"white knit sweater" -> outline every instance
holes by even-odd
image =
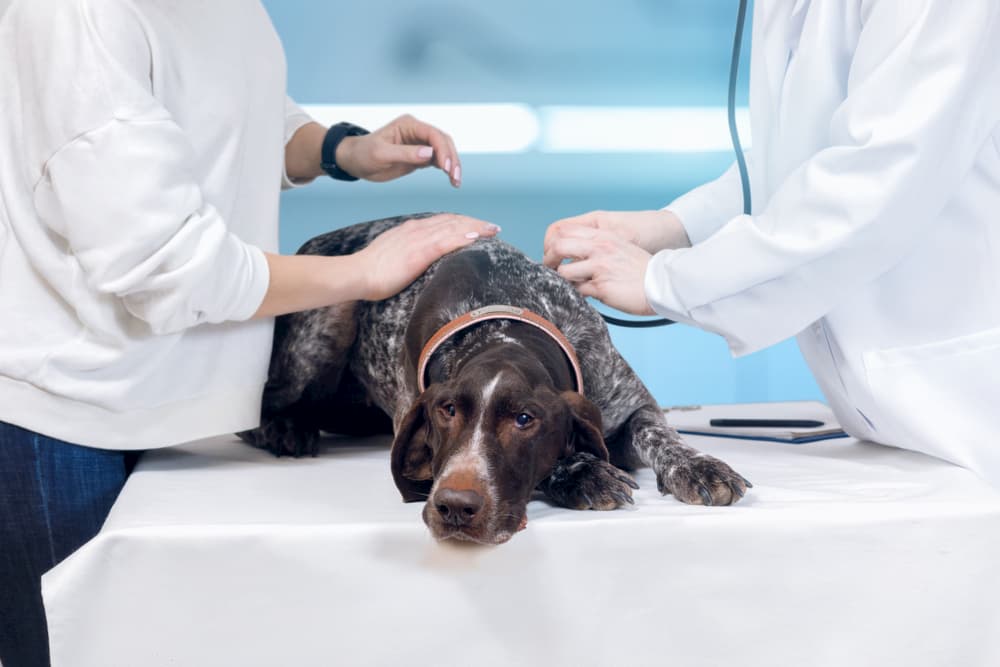
[[[272,321],[245,322],[261,304],[269,278],[263,251],[277,249],[278,198],[283,179],[284,144],[309,118],[285,96],[285,62],[281,44],[262,5],[252,0],[13,0],[0,22],[0,419],[58,438],[95,447],[128,449],[164,446],[257,425],[270,348]]]

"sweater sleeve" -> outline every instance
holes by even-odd
[[[119,297],[130,314],[147,322],[155,333],[175,332],[205,322],[249,319],[260,306],[270,279],[263,251],[247,244],[231,233],[217,210],[205,200],[190,171],[190,156],[181,130],[169,119],[141,121],[113,120],[71,142],[50,159],[33,195],[40,218],[62,237],[93,290]]]
[[[58,237],[90,288],[119,298],[127,310],[159,333],[175,332],[201,323],[248,319],[261,304],[270,278],[263,253],[230,233],[220,213],[204,198],[196,173],[194,151],[186,134],[154,96],[150,76],[151,54],[141,22],[127,2],[101,2],[97,9],[88,1],[70,3],[41,0],[18,5],[18,34],[24,36],[18,65],[26,88],[25,103],[38,111],[31,117],[24,157],[35,171],[33,199],[40,222]]]
[[[794,335],[833,309],[838,303],[897,264],[926,232],[969,171],[993,130],[1000,101],[1000,60],[994,51],[1000,40],[1000,4],[983,1],[951,3],[928,0],[871,0],[863,3],[864,22],[850,67],[846,97],[834,114],[829,125],[830,143],[789,174],[759,215],[735,217],[705,241],[690,248],[658,253],[650,262],[645,279],[646,296],[658,313],[724,335],[735,355],[749,353]]]
[[[285,120],[284,143],[287,145],[296,132],[302,127],[307,124],[315,120],[307,113],[290,97],[286,97],[285,112]],[[297,180],[293,180],[288,176],[287,171],[283,164],[281,186],[283,190],[299,187],[310,183],[315,179]]]

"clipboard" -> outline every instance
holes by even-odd
[[[663,408],[669,425],[682,434],[777,442],[788,444],[804,444],[823,440],[848,437],[829,407],[818,401],[791,401],[758,403],[675,406]],[[710,422],[717,419],[742,420],[791,420],[820,422],[819,426],[807,427],[761,426],[714,426]]]

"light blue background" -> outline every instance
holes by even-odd
[[[369,1],[357,4],[328,0],[267,0],[265,4],[286,47],[290,94],[301,103],[370,103],[515,102],[530,104],[704,106],[724,106],[737,2],[733,0],[648,0],[551,2]],[[410,212],[451,210],[491,220],[503,226],[503,238],[539,259],[545,226],[556,219],[595,209],[659,209],[677,195],[720,174],[733,159],[726,153],[553,155],[531,152],[522,154],[463,156],[463,188],[454,191],[440,172],[426,171],[390,184],[322,182],[283,195],[281,250],[291,252],[313,235],[354,222]],[[822,398],[793,340],[740,359],[732,359],[722,339],[678,324],[664,329],[624,330],[612,327],[612,335],[619,348],[663,405]],[[738,104],[746,105],[746,67],[750,28],[748,21]]]

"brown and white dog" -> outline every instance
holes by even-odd
[[[483,240],[443,258],[401,293],[384,301],[347,303],[278,318],[260,428],[239,434],[247,441],[281,455],[317,454],[319,431],[354,434],[393,432],[391,472],[404,501],[427,500],[422,517],[435,537],[502,544],[526,524],[526,506],[536,489],[556,504],[573,509],[611,510],[631,502],[635,481],[624,471],[647,465],[655,470],[659,490],[689,504],[726,505],[740,499],[751,484],[723,462],[683,445],[646,388],[613,346],[601,316],[561,277],[500,240]],[[359,224],[316,237],[300,248],[300,254],[342,255],[358,251],[380,233],[408,219],[400,217]]]

